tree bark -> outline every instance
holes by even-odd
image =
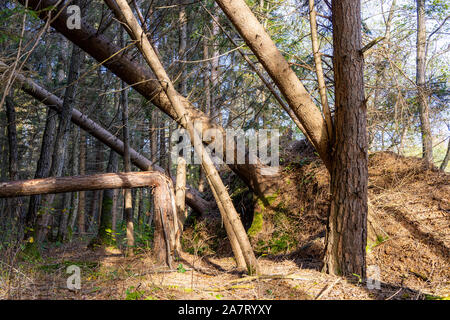
[[[68,75],[68,86],[65,91],[58,127],[54,144],[53,153],[49,176],[62,176],[68,139],[70,132],[70,122],[72,111],[74,107],[76,91],[78,86],[78,79],[82,61],[82,51],[76,45],[72,45],[72,48],[70,64]],[[48,209],[53,207],[54,195],[49,195],[42,198],[44,207],[42,214],[36,223],[37,237],[36,237],[39,242],[43,240],[49,229],[48,227],[52,217],[52,212]]]
[[[11,182],[0,182],[0,198],[8,198],[41,194],[54,194],[78,191],[88,191],[110,189],[149,187],[158,187],[167,183],[168,180],[160,173],[155,171],[141,172],[115,173],[100,174],[83,176],[65,177],[53,177],[38,179],[11,181]]]
[[[115,242],[115,237],[113,231],[113,207],[114,189],[104,189],[103,193],[101,211],[99,227],[97,236],[91,241],[91,245],[96,245],[111,244]],[[118,166],[118,154],[112,150],[110,152],[107,168],[107,173],[112,173],[117,172]]]
[[[447,149],[446,154],[443,160],[443,161],[440,166],[440,170],[444,172],[445,172],[446,168],[447,168],[450,157],[450,138],[449,136],[449,140]]]
[[[40,178],[47,177],[50,171],[51,157],[56,128],[56,122],[57,112],[48,107],[45,127],[42,140],[41,147],[40,156],[38,161],[34,178]],[[25,230],[24,239],[29,243],[34,243],[34,238],[36,237],[35,224],[38,216],[38,212],[41,202],[41,195],[30,197],[27,215],[25,219]]]
[[[127,172],[131,172],[130,151],[129,133],[128,112],[128,92],[126,88],[124,83],[122,81],[121,95],[122,117],[122,122],[123,126],[122,130],[124,145],[124,155],[123,153],[124,171]],[[126,226],[127,252],[128,256],[133,254],[134,240],[134,226],[133,219],[132,196],[131,189],[124,189],[124,216],[126,220]]]
[[[78,210],[77,217],[78,234],[81,236],[85,233],[85,214],[86,208],[85,197],[86,195],[85,191],[80,191],[79,194]],[[79,171],[80,175],[86,175],[86,135],[82,130],[80,133],[80,138]]]
[[[335,97],[336,115],[335,128],[336,142],[334,148],[330,184],[331,202],[328,220],[326,239],[326,247],[324,261],[324,270],[330,274],[347,275],[357,274],[365,280],[366,272],[367,202],[368,164],[366,130],[366,107],[364,93],[363,55],[361,51],[361,30],[360,1],[350,0],[333,0],[332,6],[335,88]]]
[[[150,131],[150,145],[151,150],[150,155],[151,162],[154,166],[158,164],[158,133],[159,123],[158,110],[154,107],[151,112]]]
[[[428,166],[433,166],[433,161],[432,142],[431,127],[429,117],[428,95],[426,85],[426,27],[425,4],[425,0],[417,0],[417,37],[416,72],[416,82],[418,93],[418,98],[420,117],[422,141],[422,153],[424,162]]]
[[[17,137],[16,116],[16,112],[14,102],[12,96],[6,96],[5,101],[6,114],[7,124],[7,128],[9,151],[9,177],[11,181],[18,180],[18,154]],[[22,199],[18,198],[7,202],[7,216],[12,219],[16,218],[19,223],[19,226],[23,225],[23,214]]]
[[[179,226],[179,232],[176,236],[176,250],[181,251],[181,236],[187,216],[187,213],[185,203],[186,181],[186,161],[181,155],[177,159],[176,183],[175,190],[175,202],[178,216]]]

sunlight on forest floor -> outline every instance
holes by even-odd
[[[448,299],[450,292],[450,200],[450,175],[422,168],[421,159],[400,157],[390,153],[376,153],[370,156],[369,203],[367,265],[379,269],[380,288],[370,289],[356,278],[346,279],[320,273],[321,255],[323,251],[326,210],[328,203],[328,176],[323,165],[314,161],[309,162],[294,170],[288,166],[283,170],[285,189],[270,201],[270,205],[260,209],[264,217],[260,232],[251,237],[264,276],[257,278],[248,277],[237,271],[226,238],[217,234],[217,225],[196,226],[196,237],[203,238],[201,245],[207,247],[210,241],[220,250],[206,250],[192,255],[189,239],[194,237],[189,226],[184,233],[186,249],[175,263],[173,270],[156,265],[150,249],[137,249],[135,256],[126,258],[118,248],[99,248],[93,251],[87,248],[88,238],[50,248],[43,252],[43,261],[38,263],[27,261],[15,262],[14,267],[0,260],[0,298],[19,299],[126,299],[131,300],[156,299],[160,300],[175,299],[427,299]],[[81,290],[67,289],[67,268],[75,264],[81,269]],[[294,245],[283,247],[276,252],[275,234],[283,235],[283,239],[294,239]]]

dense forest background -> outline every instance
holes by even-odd
[[[76,109],[159,167],[170,177],[177,177],[177,165],[171,158],[172,134],[179,126],[171,117],[105,67],[106,61],[100,62],[80,49],[40,17],[46,10],[36,11],[26,8],[26,1],[0,0],[0,65],[2,89],[0,99],[0,182],[115,172],[140,171],[139,166],[122,157],[88,132],[71,122],[67,114],[57,112],[37,100],[24,89],[16,74],[20,74],[62,100],[64,110]],[[419,41],[418,0],[362,0],[361,4],[368,153],[388,152],[402,157],[429,158],[432,170],[445,178],[448,167],[450,143],[449,76],[450,44],[450,4],[443,0],[424,1],[424,42]],[[306,137],[279,103],[280,93],[254,54],[214,1],[134,1],[129,2],[143,26],[168,75],[179,92],[215,123],[226,129],[242,129],[250,133],[263,129],[277,129],[280,133],[280,165],[289,171],[318,157],[307,142],[299,143]],[[127,221],[134,221],[134,246],[149,248],[153,239],[154,202],[151,188],[133,188],[131,194],[131,214],[125,211],[127,192],[107,190],[84,191],[49,195],[0,199],[0,247],[13,261],[31,240],[23,235],[35,232],[37,227],[46,229],[32,238],[31,256],[40,257],[40,251],[74,241],[83,235],[92,244],[101,226],[101,217],[108,204],[112,219],[102,230],[110,234],[118,247],[127,245]],[[311,1],[301,0],[278,1],[248,0],[248,4],[317,105],[323,105],[324,99],[318,79],[311,33]],[[220,175],[230,194],[254,246],[260,254],[268,254],[263,248],[268,244],[278,253],[300,243],[281,236],[272,242],[257,237],[258,214],[264,206],[246,182],[227,166],[218,166]],[[78,0],[82,21],[121,50],[118,55],[126,55],[138,65],[146,65],[146,60],[105,1]],[[333,59],[333,34],[330,1],[312,1],[317,22],[316,44],[322,64],[326,98],[333,120],[335,113],[335,97]],[[207,248],[194,241],[204,216],[187,206],[187,223],[182,245],[196,255]],[[187,164],[186,181],[208,205],[215,200],[200,165]],[[222,229],[216,225],[206,231],[223,237]],[[297,179],[308,179],[308,172],[297,171]],[[425,50],[421,63],[418,53],[423,46]],[[205,216],[212,220],[219,216],[216,212]],[[35,225],[27,220],[31,217],[39,217]],[[278,213],[286,208],[276,202]],[[425,142],[429,137],[432,148],[427,148]],[[428,122],[430,131],[424,131]]]

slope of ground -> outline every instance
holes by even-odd
[[[376,153],[369,156],[369,204],[368,239],[367,250],[369,271],[380,271],[380,279],[384,283],[430,293],[442,296],[450,296],[450,174],[425,169],[420,159],[402,157],[392,153]],[[328,188],[329,176],[322,164],[311,157],[298,159],[284,168],[283,179],[285,186],[273,199],[269,208],[264,208],[264,224],[261,231],[253,240],[256,248],[269,248],[268,252],[289,246],[297,248],[287,256],[299,259],[312,268],[320,269],[324,243],[325,228],[329,197]]]
[[[436,297],[448,297],[450,293],[449,225],[450,221],[450,175],[424,169],[419,159],[401,157],[390,153],[378,153],[370,155],[369,182],[368,264],[370,277],[381,282],[372,282],[372,287],[358,281],[358,277],[345,279],[320,273],[328,201],[328,175],[324,167],[312,154],[308,157],[304,157],[287,159],[283,171],[283,188],[268,199],[269,205],[256,204],[254,221],[249,231],[264,277],[258,278],[247,278],[236,270],[220,221],[205,221],[194,224],[185,231],[183,244],[185,251],[171,270],[155,264],[150,250],[141,250],[133,257],[124,257],[120,250],[111,248],[92,250],[86,249],[89,238],[55,247],[45,252],[44,261],[38,264],[29,262],[16,263],[0,262],[0,298],[23,299],[428,299]],[[81,267],[81,290],[67,289],[67,268],[70,264]]]

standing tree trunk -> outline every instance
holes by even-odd
[[[100,212],[102,200],[102,195],[103,193],[99,190],[97,190],[92,193],[92,199],[90,203],[90,208],[88,216],[89,221],[87,225],[88,231],[92,227],[98,226],[98,219]],[[104,159],[103,150],[103,145],[99,140],[95,140],[94,147],[95,145],[95,172],[98,173],[103,172],[104,169],[103,164],[103,157]]]
[[[295,73],[270,37],[251,10],[246,4],[244,0],[215,0],[219,5],[248,45],[278,87],[285,98],[290,108],[300,121],[302,126],[300,129],[305,131],[329,171],[331,167],[330,148],[330,142],[328,138],[327,127],[320,111],[314,103],[311,97]]]
[[[212,93],[210,100],[211,102],[209,115],[213,120],[221,125],[222,123],[222,119],[220,109],[215,100],[216,96],[219,96],[218,88],[219,66],[219,42],[217,38],[219,34],[219,28],[217,24],[213,22],[212,26],[211,35],[213,42],[212,46],[211,69],[211,88],[210,92]],[[215,14],[214,19],[217,20],[217,14],[218,8],[216,3],[214,3],[214,8]]]
[[[73,144],[72,157],[72,161],[70,165],[71,167],[71,175],[76,177],[79,173],[79,161],[80,139],[80,128],[76,127],[73,133]],[[71,205],[70,209],[69,220],[67,230],[69,234],[69,239],[73,238],[72,237],[77,217],[79,201],[79,192],[73,192],[71,195]]]
[[[179,231],[176,235],[176,239],[175,248],[178,253],[181,249],[181,236],[187,216],[187,213],[185,204],[186,182],[186,161],[183,156],[179,156],[177,159],[176,184],[175,189],[175,201],[179,224]]]
[[[205,61],[204,66],[203,79],[205,102],[202,106],[203,111],[206,115],[210,116],[211,106],[211,97],[210,82],[211,70],[209,60],[208,38],[204,36],[203,43],[203,58]],[[199,168],[198,192],[202,193],[205,191],[205,182],[206,184],[205,175],[201,165]]]
[[[90,246],[99,245],[110,244],[114,244],[115,238],[113,231],[113,211],[114,193],[114,189],[107,189],[103,191],[101,211],[99,227],[97,236],[91,241]],[[107,167],[107,173],[117,172],[118,168],[118,160],[119,158],[117,153],[111,150]]]
[[[150,159],[152,164],[157,164],[158,162],[158,132],[159,122],[158,111],[156,107],[153,107],[151,113],[150,127],[149,131],[150,135]]]
[[[57,177],[62,175],[68,139],[70,134],[70,126],[72,111],[74,107],[80,69],[82,64],[84,54],[77,46],[73,44],[72,49],[70,65],[68,76],[68,87],[67,87],[64,95],[63,104],[54,147],[52,161],[49,176]],[[48,210],[53,206],[54,195],[48,195],[43,198],[43,205],[47,208],[44,208],[43,213],[36,226],[38,234],[37,235],[37,239],[40,243],[47,233],[52,213]]]
[[[71,194],[66,192],[63,196],[62,209],[60,213],[59,222],[57,226],[58,228],[57,233],[56,240],[62,243],[65,239],[67,231],[68,223],[70,215]]]
[[[80,190],[79,195],[77,218],[78,233],[81,238],[85,232],[85,215],[86,205],[85,200],[86,192]],[[79,175],[86,175],[86,133],[82,130],[80,130],[80,137],[79,170]]]
[[[315,64],[315,69],[318,83],[319,91],[321,102],[329,139],[333,136],[333,128],[331,114],[330,109],[328,104],[327,91],[322,65],[322,62],[318,38],[317,23],[317,14],[315,8],[315,0],[309,0],[309,12],[310,18],[311,38],[313,53]]]
[[[71,121],[78,126],[99,140],[104,144],[121,155],[123,155],[124,150],[122,141],[78,110],[73,109]],[[57,97],[38,85],[33,81],[24,77],[24,76],[16,72],[16,80],[22,84],[22,90],[29,94],[38,100],[46,104],[55,111],[60,112],[62,107],[62,101]],[[211,203],[201,198],[199,194],[191,187],[186,193],[186,201],[192,209],[200,213],[208,212],[211,208]],[[164,169],[155,164],[134,150],[130,147],[130,160],[143,171],[154,170],[164,172]],[[151,147],[154,152],[153,154],[157,155],[157,141],[152,138],[156,143],[152,143]],[[157,133],[155,129],[154,133],[157,138]],[[155,113],[157,116],[157,109]],[[0,66],[3,66],[1,62]]]
[[[422,141],[422,148],[423,160],[427,166],[433,166],[432,139],[429,115],[428,95],[426,85],[426,28],[425,5],[425,0],[417,0],[417,42],[416,71],[416,82],[418,93],[418,97],[420,117]]]
[[[53,149],[56,126],[57,112],[50,108],[48,108],[46,122],[42,140],[40,155],[34,177],[35,179],[48,177],[51,161],[51,156]],[[41,202],[42,195],[31,196],[27,214],[25,220],[25,231],[24,238],[27,242],[27,244],[32,251],[31,254],[36,254],[35,248],[35,243],[36,233],[35,226],[38,216],[38,212]]]
[[[17,138],[16,117],[16,113],[13,98],[10,96],[6,96],[5,101],[7,124],[8,139],[9,151],[9,177],[11,181],[18,180],[18,153]],[[23,225],[23,220],[22,211],[23,211],[21,198],[9,200],[7,205],[9,214],[11,219],[17,218],[18,225]]]
[[[8,141],[9,147],[9,177],[11,181],[17,180],[18,176],[18,153],[17,142],[16,119],[16,115],[14,103],[11,96],[7,96],[5,100],[6,113],[7,123]]]
[[[123,157],[124,163],[124,172],[131,172],[130,151],[129,131],[128,114],[128,91],[124,82],[122,81],[121,103],[122,107],[122,116],[123,130],[122,128],[124,147],[124,153]],[[133,255],[134,239],[133,211],[132,206],[132,196],[131,189],[124,189],[124,216],[126,220],[126,227],[127,249],[127,255]],[[121,30],[121,40],[123,43],[123,36]]]
[[[366,108],[364,92],[363,69],[364,63],[361,48],[361,22],[360,1],[350,0],[333,0],[332,5],[333,39],[334,54],[335,92],[336,119],[335,126],[335,143],[332,159],[330,192],[332,196],[328,220],[324,264],[324,270],[330,274],[347,275],[356,274],[364,279],[366,274],[367,209],[368,161],[366,131]]]

